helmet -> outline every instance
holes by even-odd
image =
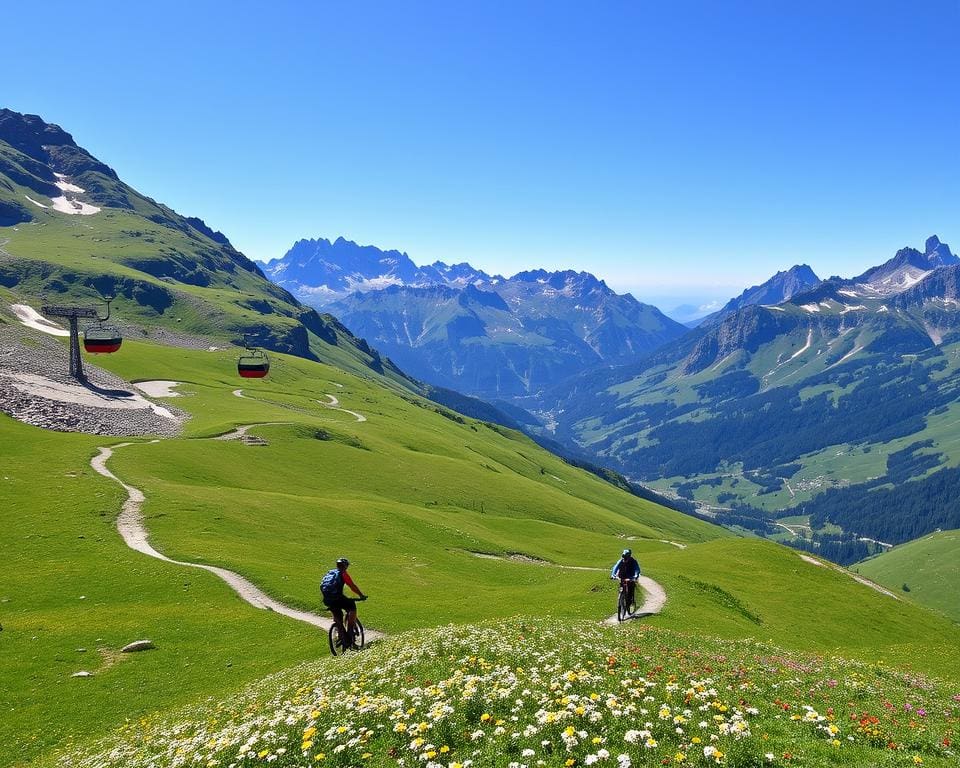
[[[336,564],[338,566],[342,566],[346,567],[350,564],[348,559],[344,557],[342,557],[337,559]]]
[[[622,557],[627,557],[632,555],[632,550],[628,548],[629,549],[624,549],[622,553]]]

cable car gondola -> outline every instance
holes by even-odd
[[[237,371],[240,376],[244,378],[261,378],[266,377],[269,371],[270,365],[269,357],[263,350],[252,348],[248,346],[246,352],[238,358],[237,367]]]
[[[113,325],[103,325],[110,318],[110,303],[113,297],[104,298],[107,305],[107,312],[105,317],[99,318],[97,325],[87,327],[84,331],[83,343],[85,351],[92,354],[111,353],[118,351],[122,343],[122,336],[118,328]]]
[[[86,352],[95,354],[106,353],[112,353],[118,351],[122,343],[122,337],[117,329],[113,327],[102,326],[87,328],[84,333],[84,348]]]

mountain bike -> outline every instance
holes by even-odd
[[[335,656],[342,655],[349,650],[359,650],[363,648],[365,643],[364,629],[358,615],[355,620],[354,628],[352,632],[345,626],[343,632],[340,632],[335,621],[331,625],[328,632],[328,641],[331,654]],[[359,602],[367,599],[367,596],[355,599]],[[346,623],[346,615],[343,622]]]
[[[624,578],[620,580],[620,586],[618,591],[617,610],[617,618],[620,623],[634,615],[637,609],[636,600],[636,580]],[[631,596],[629,585],[632,581],[634,585]]]

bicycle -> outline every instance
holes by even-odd
[[[635,599],[636,595],[636,580],[623,578],[620,581],[617,604],[617,616],[618,622],[622,622],[635,614],[637,607]],[[629,590],[628,586],[632,581],[634,584],[634,590]]]
[[[361,650],[365,644],[364,628],[358,616],[356,618],[352,633],[346,626],[341,634],[335,620],[331,625],[328,632],[328,640],[330,651],[333,656],[342,655],[349,650]],[[359,602],[367,599],[367,596],[355,599]]]

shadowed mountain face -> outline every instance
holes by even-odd
[[[933,529],[960,525],[954,500],[960,492],[960,446],[954,438],[960,405],[960,264],[947,245],[932,236],[921,250],[904,248],[888,261],[853,279],[832,278],[779,304],[756,303],[736,310],[676,341],[637,364],[581,374],[547,392],[540,403],[557,425],[557,436],[591,452],[627,474],[716,507],[768,510],[801,508],[815,518],[884,542],[899,542]],[[919,510],[904,521],[893,511],[897,506]]]
[[[258,266],[233,247],[227,237],[197,218],[184,216],[125,185],[116,172],[77,144],[68,132],[37,117],[2,109],[0,113],[0,245],[6,253],[0,266],[0,284],[28,299],[90,301],[102,294],[116,295],[115,314],[144,335],[155,335],[163,330],[242,343],[244,338],[269,349],[333,361],[348,369],[382,372],[402,383],[406,378],[333,319],[317,313],[265,278]]]
[[[492,276],[467,264],[416,266],[405,253],[363,246],[341,239],[301,240],[282,258],[265,265],[266,274],[307,302],[327,307],[356,333],[364,336],[413,375],[432,383],[488,398],[525,397],[577,372],[600,366],[635,361],[686,332],[686,328],[629,295],[617,295],[602,281],[587,272],[531,270],[510,277]]]

